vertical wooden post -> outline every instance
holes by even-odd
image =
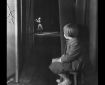
[[[97,0],[90,0],[90,4],[89,13],[89,22],[90,36],[90,59],[93,66],[94,71],[96,68],[96,53],[97,45],[96,47],[97,35]]]
[[[15,76],[16,78],[15,77],[17,84],[19,80],[18,79],[18,25],[17,12],[17,0],[15,0],[15,42],[16,50],[15,48],[16,60],[16,74]]]
[[[64,40],[63,35],[63,31],[61,23],[61,12],[60,8],[61,10],[61,5],[60,0],[58,0],[59,10],[59,16],[60,28],[60,33],[61,45],[61,54],[63,54],[64,50],[63,51],[64,47],[64,41],[63,43]]]
[[[74,73],[74,85],[77,85],[77,73]]]

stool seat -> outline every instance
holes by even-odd
[[[81,60],[82,59],[74,61],[72,63],[72,69],[69,73],[73,75],[74,81],[74,85],[77,85],[78,84],[77,79],[78,73],[81,68],[82,63]]]

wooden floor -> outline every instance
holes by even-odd
[[[59,57],[61,55],[60,50],[61,52],[60,43],[60,37],[46,37],[42,38],[44,37],[37,38],[39,37],[35,37],[35,42],[33,46],[30,50],[30,56],[29,56],[25,59],[24,60],[25,63],[23,65],[22,72],[20,78],[20,82],[28,83],[24,85],[57,85],[56,80],[56,75],[51,72],[49,68],[49,66],[51,62],[52,58],[57,57]]]
[[[55,57],[59,57],[61,55],[60,50],[61,52],[60,48],[61,50],[60,45],[60,38],[56,37],[51,38],[47,37],[48,38],[39,38],[41,39],[37,38],[35,39],[35,43],[30,50],[30,56],[26,56],[28,57],[24,59],[24,62],[20,77],[19,78],[19,83],[18,85],[57,85],[56,80],[57,76],[50,71],[49,66],[51,62],[51,59]],[[97,75],[93,74],[93,75],[91,74],[86,77],[84,85],[98,85]],[[11,83],[7,85],[16,85],[18,84],[11,82]]]

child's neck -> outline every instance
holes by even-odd
[[[71,40],[72,38],[73,37],[69,37],[64,34],[64,37],[67,39]]]

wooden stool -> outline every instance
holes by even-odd
[[[69,73],[73,75],[74,85],[77,85],[77,72],[71,72]]]

